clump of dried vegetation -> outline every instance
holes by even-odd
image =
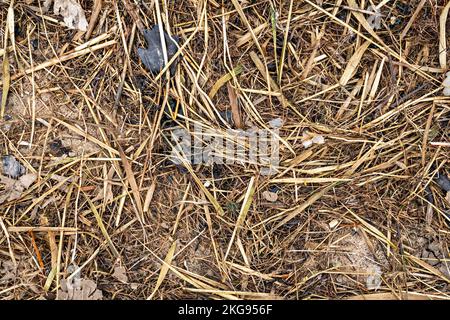
[[[87,21],[86,31],[67,28],[64,17],[42,7],[46,1],[6,1],[0,3],[2,114],[0,122],[0,156],[13,155],[33,178],[23,184],[3,174],[0,184],[0,291],[1,299],[62,299],[66,298],[141,299],[214,298],[225,299],[449,299],[450,267],[449,252],[450,198],[438,177],[449,175],[449,98],[443,96],[442,82],[448,69],[447,37],[450,25],[447,21],[449,4],[442,0],[321,0],[93,0],[79,1]],[[171,149],[167,136],[174,125],[190,129],[195,122],[226,134],[225,128],[266,127],[271,119],[282,118],[280,160],[276,175],[264,176],[256,164],[176,165],[168,159]],[[176,73],[150,74],[139,60],[138,48],[146,47],[143,30],[162,23],[168,34],[179,36]],[[373,29],[367,20],[376,11],[367,9],[369,5],[381,12],[381,26]],[[170,120],[162,113],[172,103],[180,110]],[[319,143],[310,143],[304,148],[305,136],[320,135]],[[223,121],[219,115],[229,111],[234,123]]]

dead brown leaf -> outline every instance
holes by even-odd
[[[103,296],[102,291],[98,290],[95,282],[89,279],[72,279],[68,280],[64,278],[61,282],[61,288],[58,292],[58,300],[102,300]]]
[[[68,27],[72,29],[77,29],[81,31],[86,31],[88,26],[84,11],[80,4],[75,0],[55,0],[53,8],[55,14],[63,16],[64,20],[64,24]],[[44,8],[48,10],[53,0],[46,0],[44,3]]]
[[[126,268],[122,266],[116,266],[112,275],[115,278],[121,282],[126,283],[128,283],[128,278],[126,272]]]
[[[18,180],[13,179],[0,175],[0,185],[3,184],[5,189],[1,192],[0,197],[0,204],[6,201],[12,201],[20,198],[23,192],[27,189],[35,182],[37,178],[37,174],[29,174],[21,176]]]

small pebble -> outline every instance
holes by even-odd
[[[270,202],[274,202],[278,200],[278,196],[277,193],[272,192],[268,191],[264,191],[262,194],[262,195],[264,198],[266,200]]]
[[[303,131],[302,142],[304,148],[308,148],[312,146],[314,144],[324,144],[325,142],[325,140],[323,136],[308,132],[309,131],[305,131],[304,133]]]
[[[284,121],[280,118],[278,118],[271,120],[269,123],[269,125],[273,128],[279,128],[283,125]]]
[[[332,229],[334,229],[339,223],[340,222],[336,219],[333,219],[329,224],[329,228]]]

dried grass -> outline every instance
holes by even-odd
[[[12,154],[38,179],[17,198],[0,204],[0,298],[5,299],[60,299],[61,283],[67,283],[79,272],[86,281],[94,280],[104,299],[175,299],[179,298],[248,299],[449,299],[449,246],[450,200],[432,180],[438,171],[449,174],[449,99],[442,96],[441,83],[448,68],[445,31],[450,25],[441,15],[447,1],[370,1],[382,11],[382,29],[372,30],[368,24],[366,8],[360,1],[216,0],[121,1],[80,1],[89,24],[86,34],[65,28],[60,17],[43,12],[38,1],[20,1],[0,3],[0,34],[5,40],[2,47],[2,112],[10,117],[0,120],[0,155]],[[181,112],[173,114],[174,122],[189,129],[195,122],[224,133],[230,125],[219,114],[231,110],[235,124],[245,129],[253,124],[265,129],[272,118],[284,119],[278,174],[262,177],[256,164],[193,165],[177,166],[169,162],[168,128],[162,125],[163,109],[173,100]],[[169,34],[180,36],[180,51],[168,63],[179,61],[176,74],[167,82],[169,64],[156,77],[149,74],[138,60],[137,48],[146,45],[141,30],[162,22]],[[324,136],[325,143],[304,149],[301,141],[305,131]],[[52,141],[78,140],[77,148],[68,154],[51,149]],[[366,281],[374,266],[382,272],[378,288],[368,288]],[[277,200],[268,202],[263,193],[276,188]],[[16,29],[11,44],[11,18]],[[427,190],[431,191],[435,202],[431,203]]]

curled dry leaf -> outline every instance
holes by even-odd
[[[55,14],[63,16],[64,20],[64,24],[68,27],[72,29],[77,29],[81,31],[86,31],[88,26],[84,11],[80,4],[75,0],[54,0],[54,5],[53,10]],[[48,11],[53,0],[46,0],[44,3],[44,8]]]
[[[148,48],[138,48],[138,54],[141,60],[147,69],[154,74],[158,74],[165,66],[163,51],[160,34],[160,25],[155,25],[150,29],[144,30],[144,37],[146,40]],[[176,35],[172,37],[163,30],[164,37],[166,45],[167,53],[167,59],[169,60],[176,54],[178,50],[177,43],[179,39]],[[170,71],[171,75],[175,74],[177,62],[176,60],[170,67]]]
[[[35,182],[37,178],[37,174],[28,174],[22,176],[17,180],[16,180],[0,175],[0,185],[4,185],[4,190],[0,194],[0,204],[6,201],[12,201],[20,198],[23,192],[27,189]]]

